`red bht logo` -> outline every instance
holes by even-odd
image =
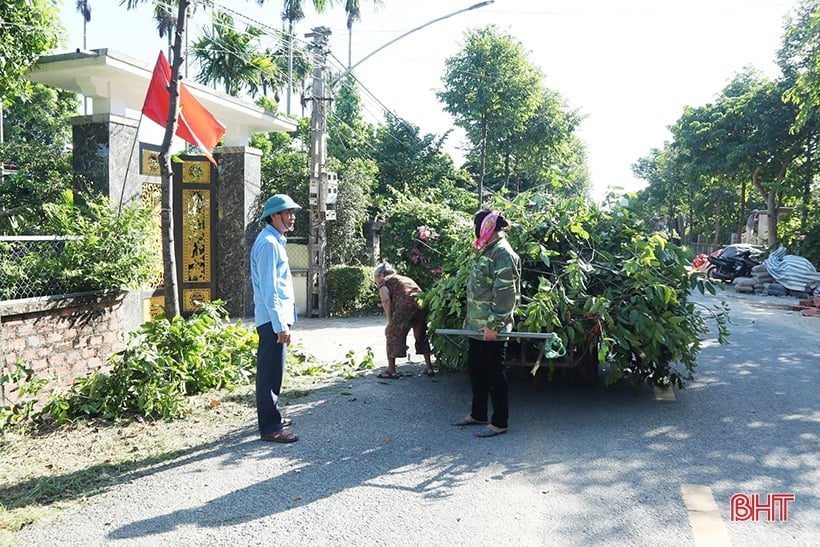
[[[765,504],[759,495],[755,494],[751,495],[736,493],[730,499],[730,520],[734,522],[737,521],[756,521],[760,520],[760,514],[764,512],[766,521],[773,521],[788,522],[788,503],[795,500],[795,495],[792,493],[778,493],[766,495]]]

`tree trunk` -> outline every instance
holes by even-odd
[[[180,306],[179,301],[175,248],[173,214],[173,176],[170,151],[172,141],[178,126],[178,117],[180,68],[183,62],[182,51],[182,38],[185,31],[191,0],[180,0],[174,42],[174,53],[171,65],[172,71],[169,92],[170,97],[168,118],[159,157],[162,184],[161,193],[161,223],[163,247],[165,294],[165,315],[169,320],[179,315]]]
[[[287,87],[286,110],[287,115],[290,116],[291,112],[291,100],[293,81],[293,20],[289,18],[288,23],[288,64]]]
[[[805,165],[806,171],[803,192],[803,208],[801,216],[801,231],[806,231],[808,224],[808,216],[811,200],[811,187],[813,179],[813,169],[812,140],[812,136],[807,137],[806,154],[806,160]]]
[[[478,201],[479,209],[481,209],[483,202],[484,180],[486,164],[487,148],[487,135],[488,131],[486,115],[482,116],[482,131],[480,157],[480,170],[478,188]]]
[[[509,152],[505,154],[504,163],[504,176],[505,180],[504,184],[505,188],[509,188],[510,174],[510,156]]]
[[[741,187],[740,212],[737,231],[739,242],[742,238],[743,232],[746,225],[746,221],[747,217],[746,212],[746,207],[747,181],[743,176]]]
[[[777,211],[776,194],[774,188],[767,191],[760,181],[760,175],[762,171],[762,167],[756,167],[752,177],[752,184],[758,191],[766,202],[767,206],[767,219],[768,245],[771,247],[776,243],[777,239],[776,226],[777,228]]]
[[[352,65],[352,22],[348,27],[348,35],[349,33],[348,40],[348,71]]]

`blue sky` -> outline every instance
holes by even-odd
[[[385,107],[420,127],[422,133],[442,134],[454,126],[434,95],[440,89],[445,59],[460,50],[465,30],[493,23],[521,41],[530,59],[545,75],[544,85],[561,93],[570,107],[587,116],[578,133],[587,145],[594,196],[601,197],[609,186],[634,191],[644,184],[631,175],[631,165],[670,138],[667,127],[675,122],[686,105],[697,106],[712,101],[737,72],[748,64],[769,75],[776,76],[775,54],[780,42],[784,16],[797,4],[797,0],[708,0],[669,1],[645,0],[496,0],[493,4],[444,19],[409,35],[365,60],[354,72],[363,85],[366,116],[378,122]],[[352,63],[413,28],[475,4],[479,0],[388,0],[376,11],[363,0],[362,21],[353,24]],[[115,0],[91,0],[92,19],[88,26],[88,49],[110,48],[152,64],[165,41],[158,38],[151,17],[150,3],[130,13]],[[295,29],[301,38],[316,25],[331,28],[330,45],[335,68],[344,68],[348,57],[348,37],[343,9],[336,8],[322,15],[309,14]],[[274,45],[274,31],[284,28],[279,16],[281,1],[270,2],[260,8],[255,0],[224,0],[220,3],[271,29],[270,46]],[[82,20],[72,0],[64,0],[61,18],[68,31],[67,51],[82,46]],[[462,132],[454,130],[445,147],[459,162]],[[208,22],[206,10],[199,10],[192,21],[195,28]],[[298,98],[292,102],[294,113],[298,108]]]

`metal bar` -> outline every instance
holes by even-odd
[[[506,338],[515,338],[529,340],[549,340],[558,338],[555,333],[540,333],[511,331],[497,333],[499,337]],[[436,329],[434,332],[439,335],[456,348],[461,349],[451,337],[454,336],[473,336],[478,337],[482,336],[482,332],[477,330],[457,329]],[[538,355],[530,371],[531,375],[535,376],[540,367],[542,362],[545,357],[546,349],[545,343],[538,343]],[[526,365],[522,351],[521,365]]]
[[[557,338],[556,333],[539,333],[512,331],[510,332],[498,332],[497,337],[510,338],[533,339],[545,340]],[[483,335],[481,331],[464,329],[440,329],[435,329],[435,333],[441,335],[450,335],[473,336],[480,337]]]

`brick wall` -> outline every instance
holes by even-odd
[[[32,366],[39,376],[44,377],[54,373],[62,386],[68,386],[74,379],[105,366],[110,356],[124,347],[122,294],[107,294],[89,293],[64,297],[0,302],[0,344],[2,348],[2,359],[0,365],[4,370],[12,370],[20,359]]]

